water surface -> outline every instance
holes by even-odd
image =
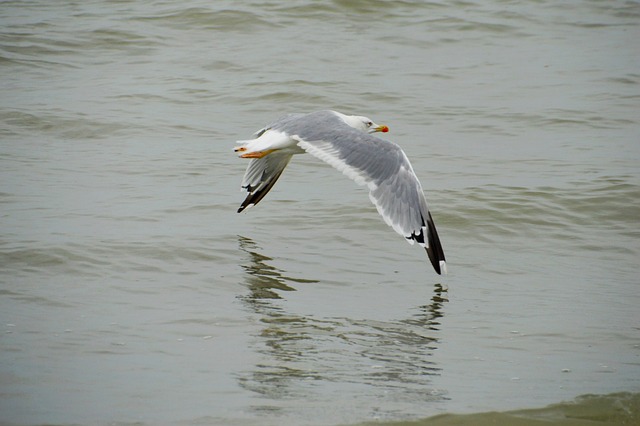
[[[145,424],[332,425],[377,421],[403,421],[441,414],[515,410],[559,404],[585,394],[635,396],[640,389],[640,228],[640,50],[640,4],[634,1],[440,2],[406,1],[179,2],[157,1],[3,2],[0,8],[0,203],[0,325],[0,421],[7,424]],[[365,191],[315,158],[297,157],[263,203],[238,216],[240,182],[246,163],[232,155],[233,144],[284,113],[323,109],[366,115],[392,129],[384,136],[402,145],[424,187],[446,253],[450,274],[444,278],[433,273],[423,250],[408,245],[380,220]]]

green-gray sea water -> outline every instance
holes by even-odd
[[[330,426],[382,422],[445,422],[518,424],[546,417],[575,424],[637,424],[640,369],[640,4],[636,1],[402,1],[356,0],[228,1],[123,0],[54,1],[0,1],[0,425],[240,425]],[[233,154],[234,144],[283,114],[326,109],[367,116],[392,130],[382,136],[402,146],[421,181],[447,257],[448,276],[435,275],[422,248],[409,245],[382,221],[363,188],[312,156],[296,156],[275,187],[259,205],[239,215],[240,184],[247,162]]]

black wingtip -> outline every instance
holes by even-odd
[[[430,248],[426,248],[427,253],[430,261],[435,271],[440,276],[442,272],[440,268],[439,262],[435,257],[433,252]]]
[[[442,271],[440,267],[440,261],[438,260],[436,255],[433,250],[429,247],[425,247],[428,257],[435,271],[438,275],[442,275]]]
[[[285,168],[283,168],[272,176],[268,182],[262,182],[259,184],[254,186],[248,185],[241,187],[247,190],[248,194],[244,201],[241,204],[237,212],[239,213],[248,207],[254,206],[260,202],[269,192],[275,184]]]
[[[252,206],[256,204],[255,203],[250,201],[249,198],[249,197],[246,198],[240,206],[237,211],[237,213],[241,213],[243,211],[247,208]]]
[[[428,245],[426,249],[429,259],[436,272],[441,275],[443,271],[446,275],[446,262],[444,253],[437,231],[430,212],[428,212],[427,225]]]

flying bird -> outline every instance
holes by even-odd
[[[387,126],[377,124],[367,117],[347,115],[334,111],[325,110],[304,114],[299,113],[286,115],[255,133],[253,139],[239,141],[235,150],[241,158],[251,159],[243,178],[241,186],[248,194],[238,209],[238,213],[260,202],[271,189],[295,154],[308,153],[326,162],[352,179],[358,184],[368,186],[370,198],[385,222],[412,244],[416,242],[426,250],[431,263],[438,274],[446,273],[445,255],[420,183],[404,151],[396,144],[371,135],[377,132],[389,132]]]

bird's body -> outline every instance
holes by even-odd
[[[417,242],[426,249],[430,260],[437,273],[446,272],[446,264],[443,250],[420,184],[407,157],[400,147],[394,143],[372,136],[368,133],[389,131],[386,126],[378,126],[366,117],[345,115],[334,111],[320,111],[307,114],[290,114],[279,119],[257,132],[254,139],[237,142],[241,145],[234,150],[242,157],[251,159],[241,185],[249,193],[238,210],[239,212],[258,203],[271,189],[294,154],[308,153],[328,163],[358,183],[368,187],[371,200],[386,223],[412,243]]]

